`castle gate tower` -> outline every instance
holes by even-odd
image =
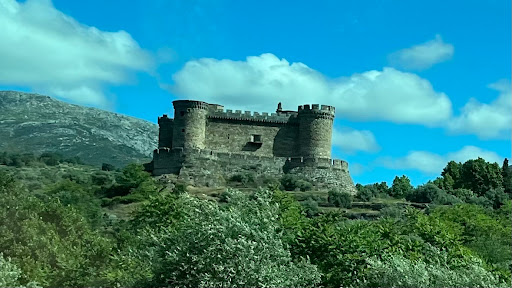
[[[178,100],[172,102],[175,110],[172,144],[173,148],[181,147],[186,148],[194,148],[205,149],[205,137],[206,121],[208,110],[208,103],[200,101]]]
[[[298,107],[299,129],[300,155],[306,157],[331,158],[332,129],[335,111],[335,107],[326,105],[312,104],[314,105],[302,105]]]

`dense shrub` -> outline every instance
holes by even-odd
[[[18,287],[19,285],[18,279],[19,279],[21,274],[21,270],[8,259],[4,259],[4,258],[1,252],[0,255],[0,287]]]
[[[353,196],[349,193],[343,191],[335,190],[330,190],[328,193],[328,202],[332,204],[337,207],[346,208],[351,208],[352,204]]]
[[[112,174],[102,171],[98,171],[91,175],[91,182],[94,186],[95,185],[103,187],[109,187],[114,183],[114,179],[112,175]]]
[[[319,207],[318,202],[312,199],[313,198],[309,198],[306,200],[301,202],[301,204],[303,208],[304,211],[308,217],[312,217],[318,215],[319,213]]]
[[[64,206],[60,199],[53,197],[43,201],[32,196],[11,178],[0,173],[0,249],[4,257],[11,258],[13,263],[22,271],[19,280],[20,285],[25,285],[34,280],[43,286],[57,287],[72,286],[90,286],[99,283],[99,272],[103,270],[107,264],[112,247],[110,241],[92,229],[88,221],[72,206]]]
[[[295,175],[289,174],[285,174],[281,179],[281,184],[284,190],[289,191],[294,191],[298,189],[298,190],[303,191],[307,191],[311,190],[313,186],[310,182],[306,181]]]
[[[133,254],[126,249],[116,260],[120,263],[128,263],[124,265],[112,265],[112,271],[107,272],[113,285],[129,286],[226,287],[312,287],[318,284],[320,276],[316,268],[305,260],[293,261],[281,240],[277,206],[273,204],[269,191],[259,191],[251,199],[239,192],[233,190],[231,200],[225,206],[220,206],[213,202],[196,199],[186,194],[178,196],[172,201],[172,205],[158,203],[161,199],[155,199],[141,210],[143,217],[138,217],[139,225],[144,222],[148,223],[164,221],[169,224],[147,226],[140,236],[140,254]],[[129,270],[120,271],[123,267],[132,267],[133,273]],[[163,212],[154,210],[155,206],[163,208]],[[161,218],[160,213],[168,216],[164,219]]]
[[[106,163],[102,163],[102,166],[101,167],[102,171],[115,171],[116,169],[114,165]]]
[[[380,212],[380,216],[384,218],[388,217],[389,218],[393,218],[398,219],[403,217],[405,212],[405,209],[402,207],[398,207],[400,206],[392,205],[394,206],[389,206],[385,207],[378,212]]]
[[[495,188],[491,189],[486,192],[485,191],[484,197],[488,199],[492,205],[493,208],[496,209],[500,208],[509,198],[509,196],[505,193],[503,188],[499,187],[501,188]]]
[[[444,259],[444,261],[429,264],[422,260],[410,260],[399,254],[388,254],[381,257],[373,257],[368,260],[369,265],[368,277],[365,281],[368,287],[409,287],[413,288],[422,287],[479,287],[483,288],[494,287],[511,287],[503,282],[497,277],[490,272],[485,270],[481,261],[475,260],[475,262],[465,267],[451,269],[447,267],[446,258],[448,257],[442,252],[436,249],[436,259]]]
[[[432,203],[444,205],[448,205],[460,203],[462,201],[453,195],[448,194],[433,183],[428,183],[420,186],[412,190],[412,192],[408,194],[406,198],[408,201],[422,203]]]
[[[255,178],[253,173],[244,173],[242,174],[236,174],[232,176],[231,175],[230,181],[232,182],[236,182],[246,185],[250,183],[254,183],[255,182]]]

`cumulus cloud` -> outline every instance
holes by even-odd
[[[400,50],[389,55],[388,60],[392,66],[405,69],[418,70],[428,69],[435,64],[451,59],[454,53],[454,46],[443,41],[440,35],[436,35],[435,39],[426,42],[412,47]]]
[[[361,175],[369,169],[365,166],[361,164],[357,163],[350,163],[349,166],[350,173],[352,176],[356,176]]]
[[[510,133],[512,121],[512,98],[510,80],[502,80],[488,86],[499,92],[498,97],[489,104],[481,103],[475,99],[471,99],[461,110],[461,114],[448,123],[448,130],[456,134],[474,134],[482,139],[499,138],[510,138]]]
[[[298,105],[316,103],[334,105],[337,109],[337,116],[353,120],[384,120],[396,123],[410,123],[431,126],[440,125],[451,117],[451,102],[445,94],[435,91],[429,81],[411,73],[402,72],[392,68],[385,68],[381,71],[373,70],[343,78],[329,79],[317,71],[300,62],[291,63],[272,54],[263,54],[259,56],[247,57],[246,61],[221,60],[204,58],[187,62],[184,67],[173,76],[174,84],[171,88],[172,92],[181,98],[198,99],[209,102],[230,103],[230,107],[234,109],[265,111],[274,111],[278,102],[282,102],[285,109],[295,109]]]
[[[346,127],[341,128],[333,130],[332,145],[339,148],[344,152],[349,153],[353,153],[357,151],[370,152],[377,152],[380,148],[376,141],[375,137],[371,131],[363,130],[356,130]]]
[[[34,90],[80,103],[98,106],[105,106],[107,102],[102,90],[105,84],[120,84],[130,81],[132,71],[152,71],[153,59],[147,52],[140,48],[137,42],[126,31],[106,32],[80,23],[70,17],[55,9],[50,0],[31,0],[21,3],[14,0],[0,0],[0,85],[28,86]]]
[[[418,170],[426,174],[440,174],[449,161],[463,162],[480,157],[489,162],[495,162],[500,163],[504,158],[500,157],[496,152],[484,150],[478,147],[472,146],[464,146],[461,150],[446,154],[447,155],[441,155],[426,151],[411,151],[406,156],[398,158],[383,157],[376,160],[377,165],[393,169]]]

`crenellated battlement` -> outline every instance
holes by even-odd
[[[287,123],[291,118],[295,118],[297,114],[285,114],[277,113],[257,112],[237,110],[226,109],[220,108],[215,109],[210,109],[207,117],[211,119],[241,120],[246,121],[262,122],[277,123]]]
[[[327,158],[313,157],[291,157],[287,159],[286,163],[290,168],[302,167],[306,167],[325,168],[329,168],[343,170],[348,170],[348,164],[345,160]]]
[[[298,106],[298,113],[299,117],[308,116],[312,116],[318,118],[330,119],[334,119],[335,111],[335,107],[327,105],[313,104],[312,105],[306,104],[307,105],[302,105]]]
[[[316,157],[278,157],[241,153],[221,152],[205,149],[200,149],[196,148],[190,149],[176,148],[172,149],[168,148],[160,148],[154,150],[154,154],[160,157],[178,157],[176,158],[191,156],[214,160],[233,160],[258,161],[283,162],[292,168],[299,167],[330,168],[340,170],[344,170],[348,171],[348,164],[346,161],[339,159],[324,158]]]
[[[169,118],[167,114],[163,114],[163,116],[159,117],[158,118],[158,123],[159,125],[163,123],[169,123],[174,122],[174,119],[170,118]]]
[[[207,103],[202,101],[188,100],[176,100],[172,102],[174,107],[180,109],[188,108],[193,109],[209,110],[210,106],[211,105]]]
[[[322,189],[335,187],[342,188],[351,193],[357,193],[348,171],[348,162],[331,158],[332,128],[335,115],[335,107],[327,105],[309,104],[298,106],[297,111],[283,110],[282,103],[278,104],[275,113],[259,112],[225,109],[222,105],[190,100],[174,100],[174,119],[164,115],[157,119],[160,127],[158,149],[154,150],[152,164],[147,165],[154,175],[173,174],[192,183],[213,187],[226,184],[227,179],[239,173],[252,173],[257,176],[269,175],[280,177],[285,174],[294,174]]]

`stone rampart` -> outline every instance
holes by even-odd
[[[201,186],[220,186],[225,185],[227,180],[233,175],[243,173],[251,173],[257,176],[266,175],[271,175],[278,178],[285,174],[294,174],[322,188],[328,189],[338,187],[355,194],[354,185],[348,171],[348,163],[340,159],[296,157],[280,157],[262,156],[238,153],[218,152],[205,149],[173,149],[163,148],[154,150],[153,175],[170,174],[178,174],[179,178]]]
[[[220,109],[210,109],[207,117],[213,119],[239,120],[248,121],[259,122],[282,123],[287,123],[291,118],[296,117],[296,114],[292,114],[270,113],[264,112],[262,113],[249,111],[235,110],[234,111],[229,109],[226,110],[218,108]]]

